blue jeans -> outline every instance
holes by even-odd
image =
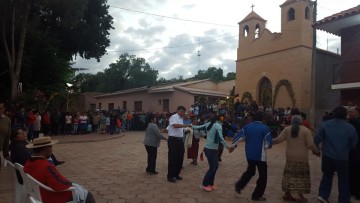
[[[127,131],[131,131],[132,125],[132,120],[126,120],[126,125]]]
[[[214,181],[217,169],[218,169],[218,150],[204,148],[204,151],[205,155],[207,158],[209,166],[209,170],[206,173],[203,180],[203,186],[212,186],[214,185]]]
[[[331,158],[324,155],[322,157],[322,169],[323,175],[319,188],[319,196],[324,197],[322,198],[327,199],[329,198],[332,186],[332,181],[335,170],[336,171],[338,176],[338,185],[339,195],[338,199],[339,203],[350,203],[350,197],[348,169],[348,161],[346,160],[336,160]]]

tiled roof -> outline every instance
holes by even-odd
[[[313,26],[316,28],[333,33],[333,34],[340,35],[340,29],[360,24],[360,5],[357,6],[340,12],[327,17],[314,23]],[[336,30],[335,26],[336,24],[337,28]]]
[[[188,92],[192,94],[203,95],[214,96],[221,97],[225,97],[230,96],[230,90],[229,92],[219,91],[206,90],[204,89],[191,88],[179,86],[174,88],[179,89]]]
[[[358,14],[360,14],[360,5],[357,6],[344,11],[334,14],[314,23],[314,26],[316,26],[338,20],[344,18],[352,16]]]

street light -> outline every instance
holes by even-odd
[[[66,108],[66,112],[68,112],[69,99],[69,95],[70,91],[69,88],[73,86],[74,85],[70,83],[66,83],[67,87],[68,87],[67,90],[67,99]]]

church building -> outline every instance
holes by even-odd
[[[312,55],[312,24],[313,2],[309,0],[288,0],[281,5],[281,33],[273,33],[269,30],[265,28],[266,21],[252,10],[239,24],[239,43],[237,52],[236,69],[236,85],[235,90],[239,95],[242,100],[255,101],[266,108],[271,107],[277,108],[296,107],[300,108],[301,110],[310,109],[311,101],[311,77]]]
[[[265,27],[267,21],[260,16],[256,12],[252,11],[239,23],[239,36],[236,65],[236,84],[235,91],[239,96],[239,100],[251,102],[255,101],[266,108],[269,107],[276,108],[296,107],[305,112],[309,113],[312,105],[311,89],[312,85],[312,61],[313,31],[312,27],[314,6],[312,0],[286,0],[281,6],[281,33],[273,33]]]

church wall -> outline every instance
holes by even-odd
[[[281,86],[277,94],[275,103],[274,107],[275,109],[282,108],[292,107],[292,103],[290,97],[290,96],[285,86]]]
[[[292,85],[294,93],[295,91],[296,106],[302,108],[310,109],[310,98],[311,54],[311,50],[305,47],[301,47],[279,52],[276,52],[262,56],[258,56],[237,62],[236,76],[236,93],[240,93],[240,97],[244,92],[248,91],[253,95],[254,100],[258,101],[259,94],[257,90],[260,81],[262,77],[266,77],[271,81],[274,95],[275,86],[280,80],[287,79]]]

